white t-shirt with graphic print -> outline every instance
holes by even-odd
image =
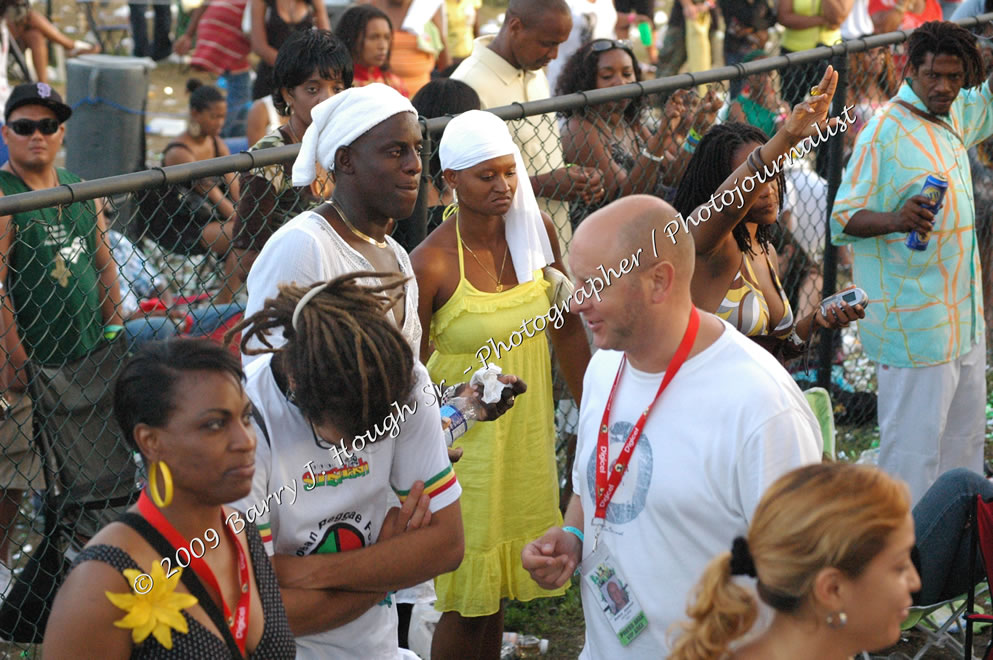
[[[606,521],[599,543],[606,544],[649,621],[646,629],[626,647],[622,647],[599,606],[610,606],[584,579],[582,590],[587,642],[580,658],[658,658],[667,656],[666,629],[683,619],[690,594],[712,557],[730,550],[734,537],[744,534],[761,495],[770,484],[787,471],[821,460],[822,443],[819,426],[803,395],[791,377],[770,354],[723,321],[724,331],[716,342],[686,362],[652,409],[619,487],[607,509]],[[585,375],[576,454],[572,478],[574,491],[582,498],[585,531],[584,558],[592,554],[595,535],[593,524],[595,475],[594,456],[604,408],[623,355],[619,351],[601,350],[593,355]],[[613,464],[631,429],[656,393],[664,374],[639,372],[627,363],[613,400],[609,430],[608,465]]]
[[[326,448],[319,446],[311,425],[279,389],[270,369],[271,354],[253,361],[246,370],[246,392],[263,417],[270,442],[257,426],[256,471],[251,495],[234,505],[256,521],[268,553],[302,556],[318,553],[353,551],[371,545],[377,539],[388,508],[387,492],[393,491],[403,497],[415,481],[422,480],[431,499],[430,511],[437,512],[456,501],[461,493],[442,435],[439,410],[426,369],[415,360],[415,383],[410,402],[393,408],[394,421],[384,420],[376,424],[383,435],[349,458],[342,455],[343,464]],[[355,620],[330,631],[296,638],[298,659],[339,658],[394,659],[402,656],[397,644],[397,615],[392,595]],[[395,439],[388,436],[395,420],[400,431]],[[279,499],[267,496],[282,489]],[[351,439],[345,439],[345,447],[351,452]],[[312,461],[312,471],[305,466]]]

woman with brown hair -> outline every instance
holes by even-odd
[[[719,556],[709,564],[699,584],[696,601],[687,609],[692,621],[685,625],[685,634],[674,644],[671,660],[714,660],[725,657],[729,644],[752,628],[759,610],[751,592],[731,579],[734,575],[756,576],[758,596],[776,612],[769,628],[756,639],[733,652],[735,660],[808,657],[823,660],[846,660],[864,649],[879,649],[895,644],[912,602],[911,596],[922,584],[910,556],[916,538],[907,487],[874,467],[840,464],[809,465],[784,475],[767,490],[755,512],[746,537],[735,538],[731,552]]]
[[[670,660],[754,660],[783,657],[846,660],[861,651],[883,649],[896,642],[910,605],[931,605],[967,592],[983,574],[968,575],[972,544],[969,517],[977,495],[989,500],[993,487],[982,475],[960,468],[944,473],[910,512],[908,487],[875,467],[836,463],[809,465],[784,475],[766,491],[756,510],[746,535],[734,539],[731,552],[718,556],[706,567],[680,637],[674,644]],[[759,612],[753,591],[732,579],[740,575],[757,578],[757,596],[775,612],[770,627],[728,656],[728,647],[752,628]]]

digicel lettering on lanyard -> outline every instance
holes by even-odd
[[[596,469],[596,507],[594,517],[594,522],[601,524],[605,521],[607,508],[623,477],[648,417],[653,407],[685,361],[695,341],[699,325],[699,315],[696,308],[692,307],[688,324],[678,348],[666,368],[664,377],[652,402],[648,405],[631,431],[614,464],[613,469],[608,471],[609,420],[612,404],[626,361],[626,356],[622,359],[607,401],[598,435]]]
[[[191,552],[190,567],[202,582],[216,591],[221,598],[225,620],[239,649],[244,657],[248,629],[250,606],[250,578],[246,554],[236,534],[229,525],[224,525],[227,535],[236,548],[238,555],[239,584],[241,593],[233,616],[224,598],[217,579],[212,570],[202,558],[194,556]],[[152,502],[143,490],[138,501],[138,509],[148,522],[153,526],[176,548],[186,548],[189,552],[189,544],[179,531],[172,525]]]

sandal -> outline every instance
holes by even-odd
[[[66,55],[68,57],[74,57],[86,54],[95,54],[101,52],[101,48],[100,45],[80,40],[76,40],[73,47]]]

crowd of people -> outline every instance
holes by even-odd
[[[107,227],[107,201],[89,200],[0,217],[0,575],[0,589],[9,582],[14,523],[24,492],[53,487],[33,430],[99,357],[114,365],[115,379],[78,385],[85,415],[114,417],[109,444],[133,469],[115,469],[131,499],[90,534],[75,529],[73,552],[44,626],[45,655],[95,657],[413,658],[407,636],[414,604],[430,602],[439,614],[430,645],[432,659],[500,658],[506,604],[581,592],[585,625],[582,658],[757,659],[804,656],[836,660],[894,645],[911,606],[935,604],[973,589],[971,513],[976,497],[993,498],[985,470],[987,331],[984,319],[993,186],[980,176],[993,134],[993,72],[982,36],[945,21],[939,3],[676,1],[657,50],[631,47],[627,30],[654,38],[654,3],[593,0],[510,0],[497,32],[479,36],[478,1],[374,0],[350,7],[332,22],[322,1],[209,0],[172,47],[227,84],[189,82],[188,126],[162,153],[164,167],[225,156],[231,116],[243,110],[253,134],[250,152],[299,144],[296,159],[160,190],[136,211],[136,243]],[[708,33],[724,22],[726,63],[767,58],[777,19],[785,54],[875,30],[914,28],[902,50],[853,54],[844,114],[832,116],[840,72],[822,62],[751,75],[736,85],[598,103],[504,122],[486,109],[548,98],[559,95],[616,87],[711,64]],[[848,327],[875,368],[880,450],[877,467],[826,460],[824,428],[790,370],[811,348]],[[55,164],[73,111],[47,82],[9,89],[0,130],[10,158],[0,169],[1,196],[77,183],[80,178]],[[224,274],[218,290],[183,297],[140,251],[149,240],[167,253],[216,260]],[[864,291],[864,300],[820,300],[825,236],[848,261],[845,285]],[[832,139],[846,162],[829,217],[824,162]],[[429,156],[421,119],[452,116]],[[151,54],[163,53],[170,26],[157,18]],[[89,441],[45,424],[46,442]],[[428,236],[416,241],[409,225],[426,209]],[[573,433],[575,442],[561,466],[556,439]],[[926,184],[944,186],[941,204],[925,194]],[[984,4],[965,2],[957,12],[984,12]]]

